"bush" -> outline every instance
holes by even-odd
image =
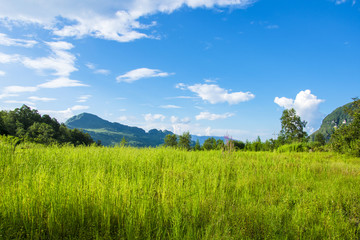
[[[290,144],[286,144],[281,146],[277,149],[277,152],[281,153],[286,152],[306,152],[310,150],[310,146],[308,144],[304,143],[294,143]]]

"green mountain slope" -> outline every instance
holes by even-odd
[[[353,103],[349,103],[336,109],[331,113],[324,118],[322,122],[321,127],[310,136],[313,141],[315,136],[315,135],[319,133],[323,134],[324,135],[326,140],[328,141],[330,139],[331,135],[336,127],[340,127],[343,124],[349,123],[351,121],[351,117],[349,115],[346,111],[346,109],[351,107]]]
[[[153,129],[148,132],[140,128],[136,127],[132,127],[124,125],[117,123],[113,123],[103,119],[95,115],[87,113],[83,113],[73,117],[69,119],[65,122],[66,126],[70,128],[76,128],[81,129],[85,132],[89,133],[90,135],[95,141],[100,140],[103,146],[109,146],[114,145],[121,142],[122,138],[125,137],[126,141],[132,146],[140,147],[157,146],[164,143],[164,139],[167,134],[173,134],[169,131],[162,131]]]

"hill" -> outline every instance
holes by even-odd
[[[319,129],[316,131],[310,136],[313,141],[315,136],[315,135],[319,133],[323,134],[327,142],[329,140],[333,132],[335,127],[339,127],[343,124],[349,123],[351,121],[351,117],[350,116],[346,111],[347,108],[351,108],[353,103],[349,103],[347,104],[337,108],[323,119],[322,123]]]
[[[154,147],[163,144],[165,136],[173,133],[169,131],[164,131],[153,129],[148,132],[140,128],[136,127],[132,127],[118,123],[114,122],[110,122],[99,117],[93,114],[87,113],[83,113],[78,115],[74,116],[66,121],[65,125],[70,128],[76,128],[81,129],[85,132],[90,134],[90,135],[95,141],[100,140],[103,146],[109,146],[114,145],[121,142],[123,136],[129,144],[129,145],[139,147],[146,147],[150,146]]]

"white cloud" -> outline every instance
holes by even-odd
[[[191,121],[192,120],[188,117],[187,117],[180,119],[180,118],[175,116],[171,116],[170,120],[172,124],[189,124]]]
[[[4,93],[0,94],[0,99],[11,97],[16,97],[20,95],[17,94],[7,93]]]
[[[66,77],[59,77],[61,78],[54,79],[39,85],[38,86],[38,87],[43,88],[54,88],[71,87],[77,87],[90,86],[85,84],[84,84],[77,80],[73,80]]]
[[[128,72],[124,74],[119,76],[116,78],[117,82],[124,82],[131,83],[135,81],[143,78],[162,77],[166,77],[172,74],[169,73],[160,71],[161,70],[144,68],[140,68]]]
[[[164,115],[160,114],[155,114],[147,113],[149,114],[145,114],[144,117],[145,121],[149,122],[158,120],[163,121],[164,121],[165,117],[166,118]]]
[[[89,69],[94,70],[92,71],[96,74],[101,74],[106,75],[110,74],[110,70],[104,69],[97,69],[95,65],[92,63],[87,63],[86,65]]]
[[[169,109],[178,109],[182,107],[175,105],[174,105],[161,105],[160,108]]]
[[[104,69],[97,69],[93,72],[97,74],[108,75],[110,74],[110,70]]]
[[[319,125],[319,119],[321,116],[321,114],[318,109],[320,103],[326,101],[322,99],[318,99],[317,96],[313,95],[310,90],[306,90],[304,91],[300,91],[296,96],[295,100],[291,99],[292,98],[280,97],[282,98],[276,97],[274,100],[275,103],[282,107],[287,109],[294,108],[299,116],[304,120],[308,122],[310,126],[308,127],[312,127],[315,125]]]
[[[75,115],[75,113],[73,112],[77,111],[89,109],[89,106],[77,105],[74,106],[69,108],[68,108],[65,110],[58,110],[60,111],[52,110],[39,110],[39,113],[43,114],[47,114],[55,118],[60,122],[64,122],[71,117]]]
[[[79,97],[78,96],[78,101],[76,102],[82,103],[87,102],[88,99],[92,97],[92,95],[83,95]]]
[[[38,87],[24,86],[8,86],[4,88],[3,92],[6,93],[12,94],[13,93],[19,93],[30,92],[34,92],[38,90]]]
[[[72,54],[67,51],[73,48],[73,45],[70,43],[62,41],[55,42],[47,42],[46,44],[52,51],[50,56],[33,59],[27,57],[23,57],[21,61],[26,67],[40,71],[49,70],[54,71],[52,75],[63,77],[67,77],[73,72],[79,70],[75,66],[76,57]]]
[[[45,102],[54,101],[58,99],[52,98],[42,97],[32,96],[28,98],[33,101],[40,101]]]
[[[255,95],[249,92],[235,92],[229,93],[229,90],[224,89],[219,87],[218,85],[212,84],[196,84],[191,86],[186,86],[188,87],[186,88],[195,93],[201,98],[206,101],[210,102],[212,104],[228,102],[230,104],[237,104],[241,102],[249,101],[255,97]]]
[[[131,0],[117,1],[113,0],[95,1],[73,1],[69,0],[55,1],[49,1],[5,0],[0,0],[0,19],[8,25],[17,24],[36,24],[50,30],[56,35],[64,37],[75,37],[79,38],[89,36],[122,42],[132,41],[136,39],[154,37],[140,31],[156,24],[155,22],[145,25],[138,20],[142,17],[158,13],[170,13],[184,6],[195,8],[233,7],[244,8],[252,4],[255,0],[161,0],[157,1],[141,0]]]
[[[18,46],[23,47],[30,48],[37,44],[38,42],[33,40],[17,39],[9,38],[6,34],[0,33],[0,45],[7,46]]]
[[[35,105],[35,103],[28,101],[22,101],[12,100],[3,101],[6,102],[4,103],[11,104],[20,104],[31,105],[31,106]]]
[[[5,72],[0,70],[0,76],[5,76],[7,74]]]
[[[0,63],[12,63],[19,62],[21,58],[18,54],[13,54],[11,55],[3,53],[0,52]]]
[[[196,118],[196,120],[213,120],[224,119],[234,116],[234,114],[233,113],[217,114],[213,114],[209,112],[202,112],[194,118]]]

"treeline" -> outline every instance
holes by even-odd
[[[3,135],[18,137],[21,141],[29,141],[48,145],[51,144],[73,144],[74,146],[83,145],[90,145],[95,143],[89,134],[76,129],[69,129],[63,123],[61,124],[54,118],[52,118],[48,115],[40,115],[37,110],[31,108],[25,105],[12,111],[0,111],[0,134]]]
[[[217,140],[213,137],[206,139],[202,146],[197,139],[195,146],[190,145],[191,141],[191,137],[188,132],[178,136],[174,134],[166,136],[164,146],[169,147],[173,147],[196,151],[205,150],[224,150],[235,151],[239,150],[248,151],[266,151],[289,152],[325,151],[333,151],[341,153],[345,153],[360,157],[360,100],[356,97],[352,103],[346,110],[351,117],[351,121],[335,129],[328,142],[324,135],[319,133],[314,136],[312,141],[305,130],[307,122],[301,120],[294,109],[288,109],[284,110],[281,119],[281,130],[276,139],[270,139],[262,142],[259,136],[255,141],[247,141],[245,142],[229,139],[224,143],[222,139]]]

